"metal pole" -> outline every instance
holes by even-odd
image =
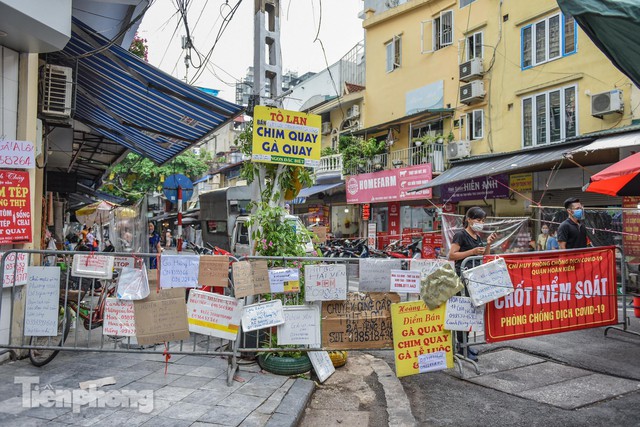
[[[177,206],[178,215],[177,219],[178,221],[177,230],[177,252],[180,253],[182,249],[182,192],[182,187],[178,184],[178,188],[177,197],[178,195]]]

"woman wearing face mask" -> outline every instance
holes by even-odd
[[[581,203],[578,198],[570,198],[564,201],[564,206],[569,216],[558,228],[557,237],[560,248],[561,249],[587,248],[587,237],[586,228],[582,221],[584,218],[584,211]]]
[[[495,240],[497,236],[495,233],[491,233],[487,239],[487,244],[485,245],[479,233],[483,231],[486,214],[480,207],[472,207],[467,212],[463,220],[463,230],[457,232],[453,237],[449,253],[449,260],[455,261],[455,269],[457,274],[461,276],[461,266],[464,259],[470,256],[488,255],[490,252],[490,246]],[[467,346],[467,353],[465,356],[474,361],[478,360],[478,352]],[[459,344],[465,342],[463,332],[459,331],[456,334],[456,340]],[[464,354],[461,346],[457,350],[459,354]],[[474,266],[466,264],[467,269]]]
[[[546,223],[541,226],[541,234],[538,236],[536,244],[536,250],[541,251],[542,251],[546,250],[547,244],[549,237],[549,227]]]
[[[483,231],[486,214],[480,207],[472,207],[467,212],[463,221],[463,225],[464,229],[458,232],[454,235],[449,253],[449,260],[455,261],[455,269],[457,274],[460,275],[460,270],[463,260],[470,256],[488,255],[490,252],[490,246],[495,240],[497,236],[494,232],[488,236],[486,246],[479,233]]]

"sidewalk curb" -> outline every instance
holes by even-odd
[[[418,425],[412,413],[410,403],[402,385],[395,374],[384,360],[374,357],[372,364],[375,371],[378,377],[378,382],[382,385],[385,395],[389,425],[406,427]]]
[[[276,427],[289,426],[294,427],[298,425],[310,400],[315,388],[315,382],[310,380],[297,378],[288,391],[266,424],[266,427]]]

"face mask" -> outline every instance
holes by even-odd
[[[582,209],[578,209],[573,211],[573,215],[575,219],[580,220],[583,218],[583,211]]]
[[[549,231],[547,230],[549,229],[542,229],[542,233],[546,235],[546,233],[547,235]]]
[[[481,223],[473,223],[471,226],[472,230],[478,232],[483,230],[483,224]]]

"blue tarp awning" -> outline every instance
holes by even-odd
[[[213,176],[209,174],[207,175],[206,175],[193,182],[194,185],[199,183],[202,182],[206,181],[212,177]]]
[[[163,164],[201,140],[241,112],[242,107],[211,95],[170,76],[108,40],[75,18],[72,24],[72,37],[62,53],[77,62],[77,71],[75,76],[76,98],[74,119],[84,123],[98,133],[159,164]]]
[[[300,198],[307,198],[315,194],[330,190],[340,186],[344,185],[343,181],[338,183],[334,183],[321,185],[317,185],[310,187],[301,189],[297,197]]]

